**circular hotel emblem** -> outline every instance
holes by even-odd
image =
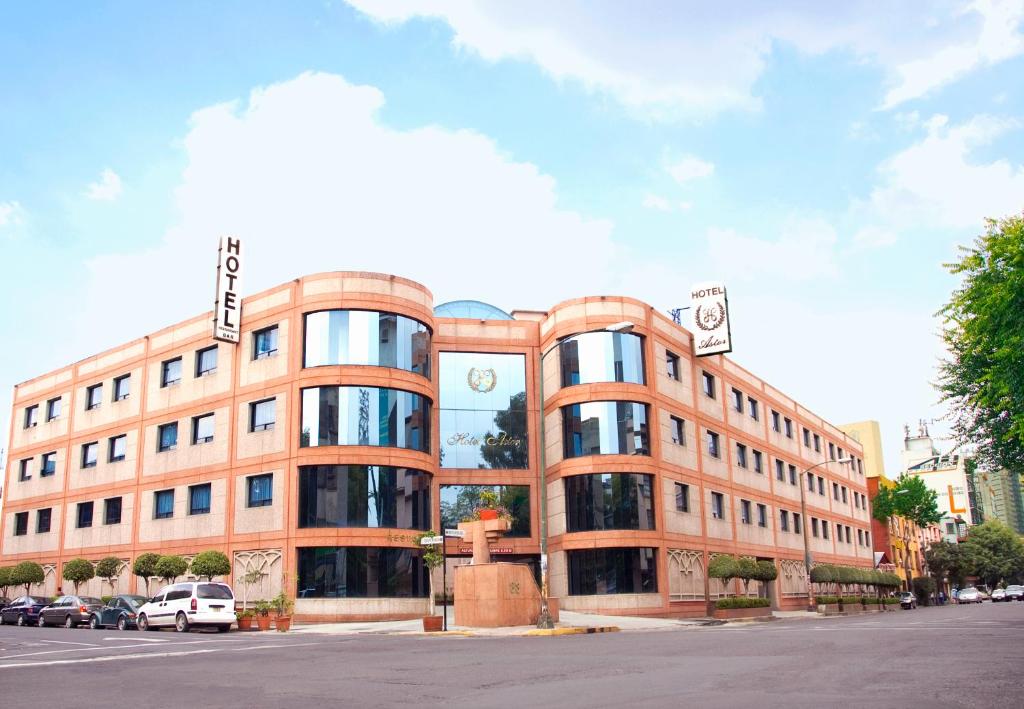
[[[713,331],[720,327],[724,322],[726,317],[726,312],[724,304],[720,301],[716,301],[711,307],[701,305],[697,307],[696,316],[696,323],[702,330],[709,331]]]
[[[468,371],[467,378],[467,382],[470,388],[479,393],[488,393],[495,389],[497,381],[497,376],[494,370],[491,368],[481,370],[476,368],[472,368]]]

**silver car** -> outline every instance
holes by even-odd
[[[961,604],[970,603],[982,603],[982,598],[980,593],[976,587],[968,587],[959,591],[957,598],[957,602]]]

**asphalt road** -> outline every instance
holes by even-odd
[[[102,707],[109,709],[148,707],[436,707],[652,707],[702,705],[722,707],[902,707],[1024,707],[1024,603],[986,605],[931,608],[846,618],[804,619],[660,631],[534,638],[490,638],[364,635],[332,636],[268,633],[186,634],[0,627],[0,707]]]

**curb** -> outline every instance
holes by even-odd
[[[521,637],[538,636],[558,636],[584,634],[589,634],[615,632],[620,632],[619,626],[601,626],[599,627],[572,627],[548,629],[534,629],[522,634]]]

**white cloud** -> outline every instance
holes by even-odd
[[[666,166],[666,170],[678,183],[682,184],[688,181],[709,176],[714,173],[715,167],[713,163],[705,161],[693,155],[688,155]]]
[[[980,21],[980,28],[962,41],[942,46],[933,53],[913,59],[896,67],[898,84],[887,92],[882,107],[887,109],[909,100],[923,96],[981,67],[991,66],[1024,53],[1024,35],[1021,31],[1021,25],[1024,20],[1024,4],[1018,0],[976,0],[959,11],[962,16],[977,14]]]
[[[24,211],[19,202],[15,201],[0,202],[0,228],[20,226],[24,221]]]
[[[892,86],[884,102],[890,107],[949,83],[978,68],[1000,62],[1020,52],[1019,0],[979,0],[965,8],[963,0],[942,0],[881,4],[864,0],[841,3],[763,2],[751,0],[723,5],[711,12],[672,0],[645,3],[640,11],[632,4],[609,0],[592,2],[523,0],[512,3],[502,0],[346,0],[375,21],[391,26],[417,18],[440,20],[453,28],[453,45],[491,62],[509,60],[533,62],[557,81],[580,84],[586,91],[608,95],[645,119],[665,120],[712,115],[725,109],[758,110],[761,104],[754,87],[764,72],[774,47],[782,43],[810,56],[844,51],[852,60],[879,66]]]
[[[109,168],[105,168],[101,173],[99,179],[87,186],[86,197],[91,200],[98,201],[114,201],[122,194],[122,183],[120,178],[114,171]]]
[[[753,281],[764,275],[784,277],[790,281],[807,281],[838,276],[836,255],[837,235],[833,226],[823,219],[814,217],[791,216],[783,224],[777,237],[771,240],[744,235],[732,229],[712,227],[707,233],[708,251],[720,274],[732,280]]]
[[[653,194],[648,194],[643,197],[642,206],[646,208],[666,212],[671,212],[673,209],[671,202],[667,199],[661,196]]]

